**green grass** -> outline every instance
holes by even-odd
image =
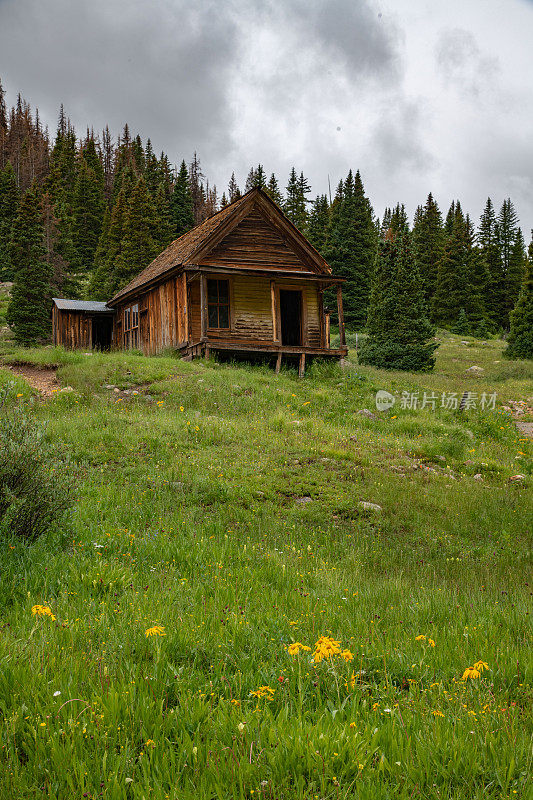
[[[532,728],[531,598],[532,442],[521,439],[503,404],[533,396],[532,362],[504,362],[501,341],[443,335],[435,373],[421,376],[358,368],[352,350],[348,368],[316,364],[302,381],[289,369],[277,376],[268,368],[117,354],[68,353],[51,347],[25,351],[4,343],[0,361],[57,366],[59,383],[75,388],[42,403],[24,382],[17,379],[12,402],[27,404],[48,427],[48,435],[68,454],[79,493],[69,531],[53,532],[30,547],[11,541],[0,545],[2,624],[0,640],[0,797],[13,798],[369,798],[531,798]],[[375,412],[375,390],[404,391],[497,393],[497,411],[409,410],[396,406],[372,419],[356,413],[364,407]],[[286,650],[293,640],[312,647],[321,635],[331,636],[355,655],[349,664],[337,656],[314,665],[306,651],[291,657]],[[477,680],[461,680],[464,670],[480,659],[490,666]],[[57,620],[31,615],[34,604],[48,604]],[[262,685],[274,689],[271,700],[250,695]],[[380,504],[382,513],[363,512],[360,500]],[[470,378],[464,371],[474,363],[484,369],[482,377]],[[146,628],[163,625],[165,636],[146,637]],[[104,388],[105,383],[140,392],[136,396]],[[508,481],[516,472],[527,476],[519,484]],[[0,381],[13,379],[0,368]]]

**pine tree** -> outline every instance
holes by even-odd
[[[267,185],[265,189],[266,192],[269,196],[278,206],[278,207],[282,208],[283,204],[283,196],[279,188],[279,185],[276,177],[273,172],[270,177]]]
[[[55,203],[49,192],[44,192],[41,199],[44,233],[45,259],[50,268],[50,275],[51,289],[54,295],[60,297],[77,298],[80,294],[80,282],[77,275],[72,272],[71,266],[76,260],[76,252],[73,239],[73,216],[71,210],[65,202]]]
[[[11,249],[11,262],[15,273],[7,316],[8,325],[12,328],[16,341],[21,344],[28,345],[46,340],[50,333],[50,268],[45,259],[44,238],[41,208],[35,191],[29,189],[21,200],[17,214],[12,226]]]
[[[87,158],[81,158],[79,165],[73,200],[74,218],[73,235],[76,254],[75,265],[78,272],[88,274],[92,269],[93,262],[101,231],[105,202],[103,174],[103,170],[99,169],[98,177]]]
[[[424,207],[418,207],[412,230],[415,259],[422,279],[426,301],[430,303],[436,288],[438,267],[444,252],[445,235],[443,226],[442,215],[431,193],[427,197]]]
[[[328,231],[330,220],[330,210],[328,200],[326,195],[316,196],[309,218],[307,236],[310,242],[320,254],[326,256]]]
[[[371,205],[364,193],[364,189],[359,171],[353,176],[351,169],[346,179],[339,187],[335,200],[332,205],[330,225],[328,233],[327,259],[334,274],[346,277],[346,282],[343,288],[345,316],[347,325],[358,327],[364,326],[367,316],[371,279],[377,243]]]
[[[264,190],[267,188],[266,174],[262,165],[258,164],[257,168],[251,168],[246,180],[245,191],[249,191],[253,188],[258,188]]]
[[[457,334],[464,335],[468,335],[470,331],[470,324],[464,308],[461,308],[460,312],[454,325],[452,331]]]
[[[390,226],[393,232],[396,236],[400,236],[405,231],[409,232],[409,226],[407,213],[404,204],[399,204],[398,202],[391,215]]]
[[[488,316],[493,326],[503,326],[503,318],[502,311],[505,301],[505,286],[501,253],[499,228],[491,199],[489,196],[480,220],[477,236],[477,241],[485,266],[488,277],[486,289],[485,305]]]
[[[174,222],[172,216],[169,202],[167,198],[165,184],[161,182],[155,194],[154,201],[157,219],[157,235],[156,240],[159,244],[160,251],[164,249],[174,240]]]
[[[392,228],[385,240],[380,243],[373,283],[368,318],[368,336],[361,349],[359,359],[361,363],[367,363],[381,368],[414,371],[430,371],[435,363],[434,353],[436,346],[433,338],[434,332],[427,316],[422,282],[412,253],[409,232],[405,229],[396,238]]]
[[[10,247],[9,244],[12,226],[17,212],[19,197],[15,173],[9,161],[6,166],[0,173],[0,281],[13,281],[14,273],[11,263]]]
[[[117,264],[123,256],[123,239],[126,213],[128,201],[125,188],[121,188],[111,212],[107,212],[104,218],[102,231],[95,257],[95,267],[90,286],[91,295],[100,300],[109,300],[120,286],[117,276]]]
[[[526,253],[524,240],[521,228],[517,228],[514,240],[509,256],[506,277],[506,289],[505,296],[506,304],[505,309],[506,321],[506,327],[510,326],[510,314],[516,304],[524,277],[526,268]]]
[[[190,188],[189,175],[185,162],[183,159],[176,180],[170,202],[170,211],[174,228],[173,237],[178,238],[194,226],[194,221],[193,200]]]
[[[508,345],[504,353],[505,357],[512,358],[533,359],[533,259],[527,259],[526,272],[517,302],[510,319],[510,331],[508,339]]]
[[[241,193],[239,187],[235,178],[235,174],[233,171],[228,185],[228,190],[229,202],[232,203],[241,196]]]
[[[451,232],[446,241],[443,255],[438,267],[436,285],[431,307],[431,318],[434,323],[443,327],[449,327],[455,324],[460,309],[468,307],[468,266],[472,244],[469,233],[469,227],[463,214],[459,200],[453,206],[453,221],[451,225]]]
[[[143,269],[147,266],[160,251],[157,211],[148,191],[143,177],[141,176],[132,192],[124,218],[119,252],[115,258],[112,271],[112,289],[113,293],[124,286]]]
[[[302,172],[298,178],[294,166],[291,171],[286,189],[286,198],[283,206],[283,210],[288,219],[301,231],[305,233],[307,222],[307,210],[306,206],[307,202],[306,194],[311,190]]]
[[[223,192],[220,203],[221,209],[226,207],[229,203],[225,192]]]

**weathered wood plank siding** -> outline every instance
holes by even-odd
[[[235,229],[212,251],[201,262],[207,266],[234,267],[242,268],[249,267],[277,270],[308,270],[309,268],[287,244],[274,228],[267,223],[264,218],[257,211],[253,211],[241,221]]]
[[[147,355],[158,353],[165,349],[182,345],[188,340],[187,329],[187,320],[185,299],[185,275],[179,275],[173,277],[142,294],[132,298],[126,303],[117,307],[115,328],[117,346],[123,349],[123,322],[125,309],[135,304],[139,304],[139,348]]]
[[[92,345],[92,319],[82,312],[59,310],[54,306],[52,310],[53,339],[53,343],[64,347],[67,349],[75,349],[79,348],[90,349]]]

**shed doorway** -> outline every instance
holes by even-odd
[[[92,317],[92,348],[98,350],[110,350],[112,339],[112,331],[113,323],[111,315],[107,314]]]
[[[288,290],[280,289],[280,311],[281,333],[282,346],[301,346],[302,342],[302,290]]]

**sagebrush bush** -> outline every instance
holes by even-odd
[[[45,429],[22,405],[13,407],[10,400],[12,386],[0,387],[0,537],[14,536],[29,540],[33,540],[65,520],[67,511],[73,502],[73,484],[68,475],[68,467],[45,437]]]

